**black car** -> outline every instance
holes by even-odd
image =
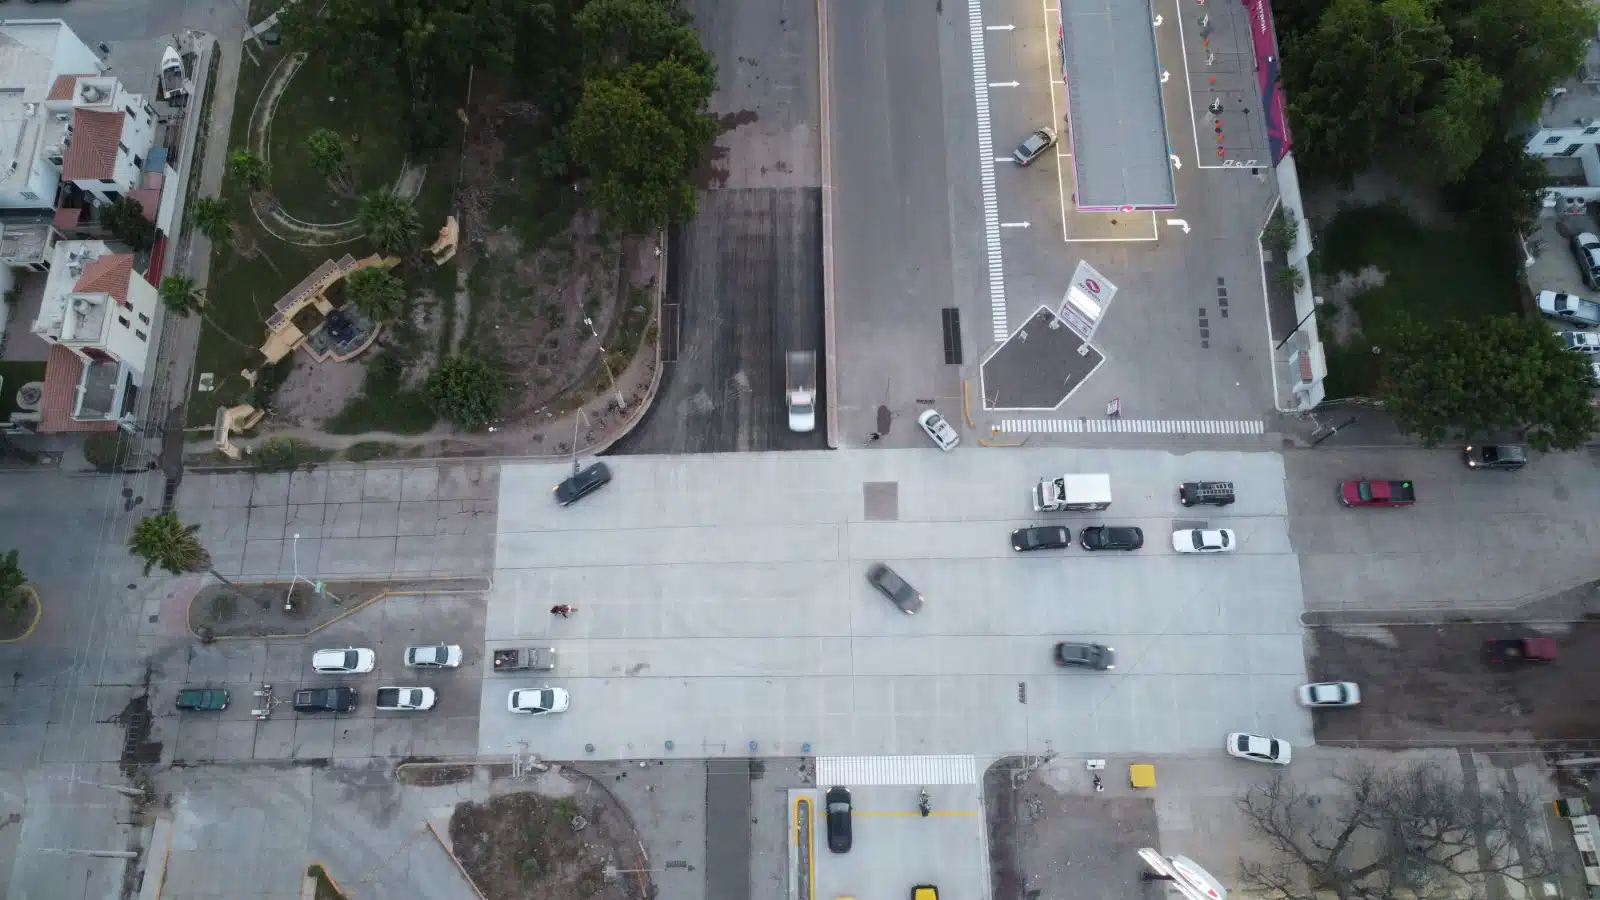
[[[553,489],[557,501],[560,506],[568,506],[609,483],[611,479],[611,473],[605,463],[597,462],[564,480]]]
[[[834,786],[828,790],[825,796],[826,810],[826,829],[828,848],[835,853],[844,853],[850,851],[852,844],[852,804],[850,792],[843,786]]]
[[[1071,546],[1071,533],[1068,528],[1061,526],[1035,526],[1012,531],[1011,544],[1015,551],[1029,551],[1047,549],[1064,549]]]
[[[348,712],[354,709],[357,704],[358,694],[354,688],[346,687],[330,687],[332,688],[298,690],[294,692],[292,706],[298,712],[312,713],[325,711]]]
[[[222,711],[227,708],[229,701],[229,693],[224,689],[191,688],[180,690],[177,695],[176,706],[179,711]]]
[[[867,571],[866,577],[869,582],[907,615],[915,615],[923,606],[923,595],[887,566],[881,563],[874,563]]]
[[[1186,507],[1198,504],[1222,506],[1231,505],[1235,500],[1234,484],[1230,482],[1187,482],[1179,485],[1179,497],[1181,505]]]
[[[1521,445],[1475,445],[1465,447],[1463,451],[1464,460],[1469,468],[1480,469],[1517,470],[1528,464],[1526,450]]]
[[[1080,531],[1080,546],[1085,550],[1093,551],[1100,550],[1122,550],[1126,551],[1137,550],[1143,546],[1144,540],[1142,529],[1131,526],[1091,526]]]
[[[1095,643],[1073,642],[1059,642],[1055,644],[1054,658],[1057,665],[1065,667],[1080,667],[1103,671],[1113,669],[1115,657],[1113,648]]]

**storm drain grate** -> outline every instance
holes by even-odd
[[[960,328],[960,312],[958,308],[943,308],[942,312],[943,340],[945,361],[946,365],[959,365],[963,364],[963,358]]]

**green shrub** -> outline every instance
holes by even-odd
[[[574,798],[568,797],[561,797],[552,804],[553,813],[562,821],[569,821],[578,815],[578,805]]]
[[[436,413],[466,430],[476,430],[484,427],[497,417],[504,398],[506,385],[503,375],[495,366],[480,358],[464,354],[447,358],[428,377],[424,391],[430,405]]]
[[[271,472],[292,471],[304,465],[326,461],[333,455],[331,451],[320,448],[304,440],[293,438],[271,438],[262,442],[251,455],[251,459],[260,470]]]
[[[527,878],[531,880],[538,879],[542,874],[542,866],[536,857],[527,857],[519,862],[519,868],[522,874]]]
[[[376,441],[364,441],[352,445],[345,452],[345,458],[352,462],[363,462],[378,459],[390,458],[398,455],[402,448],[395,443]]]

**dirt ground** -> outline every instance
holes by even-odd
[[[284,608],[291,586],[286,582],[222,584],[213,582],[203,587],[188,608],[188,624],[193,631],[209,627],[217,637],[255,637],[307,633],[384,593],[423,593],[451,583],[425,580],[415,581],[380,580],[376,581],[327,581],[324,586],[324,594],[318,596],[304,580],[293,584],[293,609]]]
[[[641,885],[634,875],[606,880],[607,866],[620,870],[640,868],[636,832],[615,801],[602,791],[581,790],[571,798],[550,798],[528,791],[494,797],[482,804],[467,802],[456,806],[449,828],[453,850],[482,893],[492,900],[643,900],[649,893],[648,884]]]
[[[1019,760],[1003,760],[990,767],[985,776],[984,791],[994,900],[1124,900],[1128,898],[1165,896],[1157,887],[1140,881],[1139,874],[1145,867],[1136,854],[1140,847],[1158,846],[1158,826],[1153,797],[1097,795],[1086,778],[1081,790],[1057,788],[1036,772],[1018,785],[1011,776]]]
[[[1592,741],[1600,739],[1600,622],[1574,624],[1564,633],[1493,625],[1411,625],[1320,627],[1309,630],[1315,653],[1308,666],[1313,680],[1352,680],[1361,686],[1362,702],[1357,708],[1321,711],[1314,720],[1317,743],[1406,741],[1448,743],[1475,741]],[[1504,667],[1487,665],[1480,656],[1483,640],[1543,633],[1557,638],[1561,655],[1554,663]]]

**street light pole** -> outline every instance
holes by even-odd
[[[1324,300],[1321,296],[1314,297],[1313,308],[1298,322],[1293,330],[1281,341],[1274,348],[1275,352],[1278,350],[1292,338],[1324,302]]]
[[[621,409],[627,407],[624,398],[617,386],[614,376],[609,367],[604,346],[600,346],[601,361],[613,389],[616,393],[618,408]],[[598,334],[591,318],[586,316],[583,321],[590,327],[592,336],[598,340]]]

